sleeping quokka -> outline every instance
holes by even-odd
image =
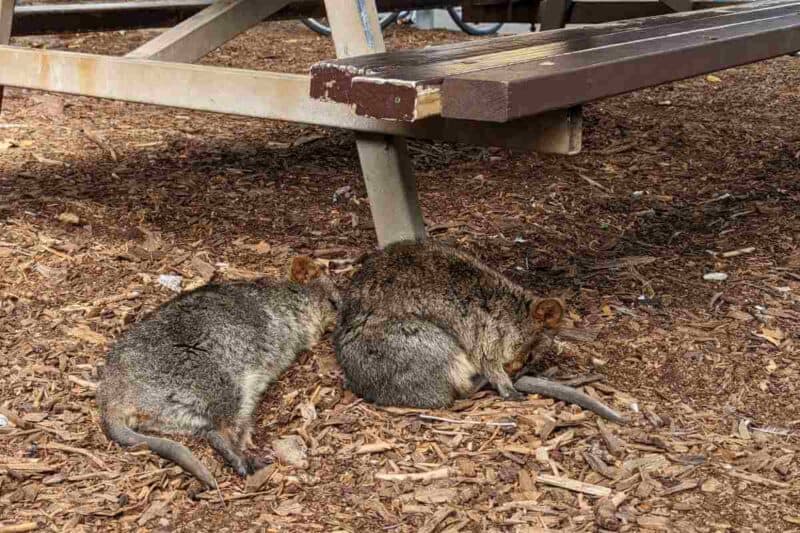
[[[188,434],[203,437],[243,477],[266,463],[244,453],[251,444],[252,415],[264,391],[295,359],[299,353],[312,347],[334,324],[339,301],[338,290],[319,265],[307,257],[296,257],[292,262],[288,281],[233,282],[208,285],[182,295],[164,305],[152,315],[129,330],[110,350],[97,394],[103,430],[108,437],[123,446],[145,445],[158,455],[176,463],[210,487],[217,486],[214,478],[202,463],[184,446],[171,440],[141,433]]]
[[[346,386],[364,399],[378,404],[427,408],[448,407],[455,399],[468,396],[488,381],[504,399],[518,399],[524,395],[515,389],[510,376],[524,368],[530,352],[555,331],[563,317],[563,306],[559,300],[537,297],[464,252],[441,244],[404,242],[394,244],[366,259],[343,300],[334,337],[337,358],[345,373]]]

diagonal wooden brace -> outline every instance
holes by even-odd
[[[206,8],[129,53],[126,57],[193,63],[239,34],[256,25],[288,4],[292,0],[219,0]]]

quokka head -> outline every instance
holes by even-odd
[[[533,356],[539,355],[532,352],[541,351],[543,347],[547,345],[557,331],[564,317],[564,304],[560,299],[552,298],[543,298],[534,300],[530,308],[530,316],[532,333],[531,337],[515,357],[504,365],[504,369],[509,376],[515,376],[523,370]]]
[[[307,286],[312,295],[316,295],[323,306],[322,310],[326,324],[326,330],[334,326],[338,310],[341,304],[341,296],[329,273],[329,268],[327,264],[307,256],[296,256],[290,262],[288,276],[289,280],[303,286]]]

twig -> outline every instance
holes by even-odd
[[[579,173],[578,175],[588,183],[593,186],[598,188],[603,191],[609,194],[613,193],[612,192],[612,191],[596,181],[584,175]]]
[[[569,380],[563,381],[560,384],[572,387],[577,387],[588,384],[596,382],[605,380],[605,376],[602,374],[591,374],[574,378]]]
[[[73,375],[68,375],[67,377],[68,381],[70,381],[78,385],[88,389],[95,390],[98,388],[98,384],[90,381],[84,380]]]
[[[469,420],[461,420],[451,419],[429,415],[419,413],[418,418],[424,421],[447,422],[445,423],[465,424],[482,425],[512,428],[516,428],[517,424],[513,422],[489,422]]]
[[[109,470],[106,464],[100,459],[87,450],[80,448],[68,446],[57,443],[49,443],[39,446],[42,448],[46,449],[64,451],[64,452],[80,454],[88,458],[99,467],[104,470]]]
[[[273,491],[261,491],[259,492],[237,494],[232,496],[228,496],[226,500],[223,500],[223,506],[226,501],[232,501],[248,499],[259,496],[264,495],[268,495]],[[212,495],[207,492],[201,493],[194,496],[198,499],[207,500],[212,500],[216,498],[223,498],[219,488],[217,488],[216,493]]]
[[[379,480],[400,482],[405,481],[425,481],[441,479],[445,479],[449,477],[450,473],[450,468],[444,467],[439,469],[418,473],[376,473],[375,478]]]
[[[609,487],[591,484],[567,478],[563,478],[544,474],[537,474],[536,481],[548,485],[566,489],[572,491],[601,497],[610,495],[612,491]]]
[[[361,446],[354,451],[355,454],[359,455],[363,454],[378,453],[396,448],[395,444],[387,442],[375,442],[377,443],[366,444]]]
[[[38,524],[35,522],[27,522],[11,525],[0,525],[0,533],[23,533],[35,530],[39,528]]]
[[[729,258],[751,253],[755,251],[755,247],[748,247],[721,253],[721,257],[725,258]]]
[[[793,486],[788,483],[776,481],[763,477],[759,475],[741,472],[734,470],[730,470],[722,469],[722,472],[729,476],[759,484],[776,487],[777,488],[790,488]]]

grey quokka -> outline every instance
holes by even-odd
[[[343,300],[334,337],[337,358],[345,373],[347,387],[366,400],[379,404],[432,408],[448,407],[455,399],[468,396],[488,382],[506,399],[519,399],[524,395],[515,389],[511,376],[525,368],[530,353],[555,332],[563,316],[563,304],[557,299],[537,297],[464,252],[441,244],[404,242],[394,244],[366,259]]]
[[[245,453],[251,445],[252,415],[264,391],[295,359],[299,353],[310,348],[334,325],[340,297],[336,287],[320,266],[307,257],[297,257],[292,261],[288,281],[233,282],[208,285],[182,295],[164,305],[151,316],[134,326],[110,350],[97,394],[103,430],[108,437],[123,446],[145,445],[158,455],[176,463],[210,487],[217,484],[206,467],[184,446],[172,440],[140,433],[189,434],[203,437],[241,475],[247,475],[267,463]]]

